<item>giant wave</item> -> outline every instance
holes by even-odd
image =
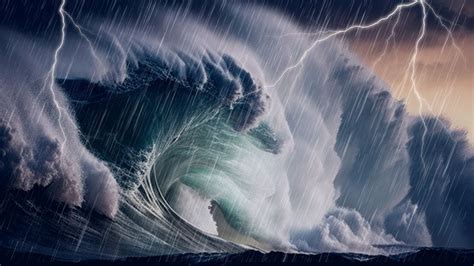
[[[0,125],[0,189],[5,192],[1,207],[0,245],[68,258],[86,258],[142,256],[195,252],[237,252],[248,248],[298,252],[347,251],[374,254],[390,252],[379,245],[397,245],[473,247],[472,225],[474,159],[472,148],[462,131],[451,129],[448,121],[427,116],[422,120],[406,113],[402,102],[393,99],[385,85],[361,66],[340,41],[332,40],[315,48],[301,66],[281,77],[286,67],[295,61],[311,43],[311,37],[288,39],[280,36],[300,29],[279,14],[250,5],[228,4],[214,7],[221,16],[211,16],[205,21],[193,7],[157,3],[139,11],[121,2],[113,9],[127,18],[127,24],[108,14],[94,13],[94,4],[67,5],[83,27],[90,44],[70,25],[59,57],[58,74],[50,92],[48,76],[56,40],[32,35],[19,29],[2,29],[2,48],[11,52],[0,56],[7,68],[1,68]],[[66,135],[65,149],[61,148],[62,130]],[[440,204],[434,193],[440,194],[447,204]],[[429,134],[424,134],[421,123],[426,121]],[[91,11],[84,16],[81,10]]]

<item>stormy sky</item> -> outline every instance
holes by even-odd
[[[423,112],[433,112],[437,115],[445,116],[452,121],[454,126],[468,131],[468,136],[472,144],[474,140],[474,29],[474,1],[464,0],[447,1],[443,0],[433,0],[428,2],[442,19],[445,25],[451,32],[453,39],[434,15],[428,14],[426,25],[426,34],[420,45],[420,50],[416,60],[416,67],[417,85],[421,95],[427,101],[423,105]],[[391,89],[395,97],[405,100],[409,112],[415,114],[419,113],[419,102],[413,94],[408,74],[408,67],[414,51],[416,40],[421,30],[422,20],[422,15],[420,7],[415,7],[402,13],[392,35],[392,27],[396,22],[396,17],[378,27],[352,32],[344,36],[350,49],[354,51],[376,74],[384,80]],[[374,0],[354,1],[341,1],[315,0],[313,1],[267,1],[266,4],[287,15],[311,32],[323,26],[333,29],[340,29],[355,24],[368,24],[389,13],[397,4],[409,1],[380,1]]]
[[[430,13],[427,18],[427,32],[421,43],[420,50],[416,60],[417,85],[421,95],[426,101],[423,105],[423,112],[433,112],[437,115],[445,116],[458,128],[467,130],[470,141],[474,141],[474,109],[473,105],[474,97],[474,17],[474,1],[466,0],[430,0],[429,3],[441,18],[452,34],[452,38],[435,17]],[[418,114],[420,105],[413,93],[409,80],[408,69],[414,51],[416,39],[421,30],[422,18],[421,9],[416,6],[402,12],[395,28],[391,27],[396,23],[396,17],[372,29],[353,31],[343,36],[349,48],[381,78],[386,82],[396,98],[405,100],[409,112]],[[409,2],[394,0],[381,1],[375,0],[326,0],[262,1],[246,0],[239,3],[268,7],[288,17],[310,33],[322,28],[339,29],[355,24],[367,24],[387,14],[398,4]],[[53,12],[45,12],[56,8],[60,1],[23,1],[19,4],[11,0],[1,0],[0,5],[3,17],[0,21],[0,25],[9,28],[15,27],[36,37],[56,38],[53,30],[46,30],[60,25]],[[76,1],[67,4],[67,9],[71,14],[82,15],[89,13],[100,13],[107,16],[117,11],[123,11],[123,17],[132,13],[145,13],[158,5],[173,6],[181,6],[202,17],[214,18],[227,2],[235,3],[235,1],[159,1],[142,1],[133,7],[123,0],[98,2]],[[299,36],[292,35],[291,39]]]

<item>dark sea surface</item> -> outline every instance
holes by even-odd
[[[73,261],[64,261],[58,260],[51,256],[38,255],[33,253],[17,253],[13,250],[0,250],[0,264],[2,265],[450,265],[474,265],[474,250],[437,248],[419,248],[415,251],[407,252],[395,255],[386,256],[380,255],[367,255],[351,253],[331,253],[309,254],[300,254],[276,252],[264,253],[256,251],[247,251],[235,254],[213,253],[204,253],[160,256],[133,258],[126,258],[114,260],[95,260]]]

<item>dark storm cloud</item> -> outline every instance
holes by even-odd
[[[248,0],[233,2],[207,0],[201,1],[153,1],[149,0],[137,1],[120,0],[110,1],[66,1],[66,10],[76,18],[81,18],[84,22],[99,17],[104,20],[111,19],[129,24],[138,19],[142,23],[146,21],[156,9],[176,9],[183,15],[192,14],[198,18],[203,18],[215,25],[225,25],[229,23],[228,18],[221,16],[223,10],[232,5],[244,5],[267,8],[277,11],[309,31],[320,28],[339,29],[355,23],[370,23],[391,12],[399,3],[406,3],[410,1],[391,0],[387,1],[369,0],[360,1],[354,0],[337,0],[333,1],[325,0],[304,0],[288,1],[284,0],[268,1],[260,1]],[[58,13],[51,10],[58,10],[60,1],[28,1],[22,2],[7,0],[1,0],[0,7],[3,16],[0,20],[0,26],[12,28],[37,37],[54,37],[54,29],[59,30],[60,23]],[[453,30],[466,31],[474,30],[473,2],[466,1],[464,5],[458,3],[449,5],[442,0],[429,1],[439,14],[448,21]],[[420,7],[410,8],[402,18],[401,24],[405,25],[403,34],[397,39],[414,38],[419,30],[421,11]],[[442,30],[435,17],[430,15],[427,23],[428,31],[438,31]],[[358,38],[374,38],[374,33],[362,33]],[[382,25],[378,34],[385,32]]]
[[[458,26],[470,31],[474,31],[474,2],[467,0],[454,0],[450,1],[440,0],[433,0],[432,5],[439,11],[442,16],[449,20],[453,20],[457,22]]]
[[[317,28],[326,25],[331,28],[340,28],[356,22],[360,23],[375,20],[384,14],[388,14],[396,5],[408,1],[400,1],[390,0],[386,1],[368,0],[359,1],[357,0],[337,0],[333,1],[327,0],[313,0],[307,1],[303,0],[289,1],[279,0],[277,1],[264,1],[260,4],[269,6],[286,15],[299,24],[308,28]]]
[[[412,1],[390,0],[386,1],[370,0],[356,1],[358,0],[337,0],[333,1],[325,0],[313,0],[307,1],[303,0],[289,1],[279,0],[277,1],[264,1],[259,4],[269,6],[286,15],[299,24],[308,28],[317,28],[326,25],[330,28],[342,28],[354,23],[367,23],[376,20],[392,11],[398,4],[411,2]],[[454,21],[456,25],[453,29],[464,28],[474,30],[474,11],[474,2],[458,0],[454,1],[435,0],[427,2],[434,7],[438,14],[449,21]],[[421,15],[421,9],[417,8],[410,11],[411,21],[408,21],[409,25],[408,30],[417,31],[419,23],[415,24],[414,18],[419,18]],[[435,16],[429,16],[427,25],[429,29],[439,29]]]
[[[331,1],[327,0],[314,0],[306,1],[302,0],[290,1],[280,0],[276,1],[265,1],[256,3],[256,1],[247,1],[258,5],[267,6],[281,13],[310,32],[320,29],[342,29],[355,24],[369,24],[390,13],[399,3],[407,3],[412,1],[388,0],[390,1],[365,0],[361,1],[353,0],[346,1],[342,0]],[[464,35],[471,35],[474,30],[474,2],[459,0],[453,1],[433,0],[428,2],[442,19],[446,26],[454,33]],[[399,32],[393,41],[400,44],[413,43],[420,34],[422,13],[421,8],[418,6],[404,10],[401,16],[398,28]],[[384,43],[390,34],[392,25],[395,21],[395,16],[390,23],[385,23],[372,30],[356,31],[346,34],[346,37],[356,43],[365,41],[369,43]],[[441,45],[445,42],[446,34],[445,30],[433,14],[427,14],[427,33],[423,41],[423,46]],[[380,49],[376,44],[373,49]]]

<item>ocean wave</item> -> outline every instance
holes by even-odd
[[[193,252],[236,252],[249,249],[307,252],[333,251],[378,254],[390,253],[379,245],[439,245],[473,247],[470,229],[472,202],[473,151],[463,132],[450,129],[448,121],[427,117],[430,135],[420,131],[420,121],[406,112],[403,103],[394,99],[384,84],[370,73],[336,39],[314,48],[300,66],[289,72],[285,69],[311,44],[311,38],[283,39],[273,37],[300,30],[286,18],[262,7],[250,12],[251,7],[236,4],[222,5],[219,11],[229,23],[199,18],[194,10],[165,5],[162,9],[149,8],[141,14],[121,3],[114,9],[129,18],[123,23],[84,4],[86,9],[91,8],[90,17],[77,16],[90,43],[72,27],[66,31],[66,40],[58,57],[57,74],[52,80],[50,55],[57,49],[56,43],[41,36],[32,36],[15,28],[0,32],[15,45],[0,44],[21,60],[2,54],[0,59],[11,67],[1,69],[0,122],[0,189],[6,194],[1,202],[0,245],[68,258],[106,258],[159,255]],[[448,207],[436,211],[430,207],[437,202],[425,186],[419,184],[427,184],[450,200],[448,206],[460,206],[460,212]],[[429,137],[421,156],[430,162],[428,168],[420,161],[421,137]],[[448,222],[440,223],[434,216],[449,215]]]

